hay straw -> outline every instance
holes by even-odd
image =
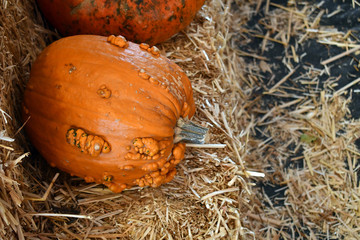
[[[54,184],[56,180],[59,176],[59,173],[56,173],[52,180],[43,196],[39,198],[35,198],[27,197],[24,199],[31,201],[42,201],[40,202],[46,201]]]
[[[19,118],[18,111],[21,99],[20,95],[29,72],[31,63],[46,44],[47,35],[43,32],[50,32],[43,27],[43,23],[33,6],[33,1],[5,1],[0,1],[0,45],[1,47],[0,68],[2,72],[0,79],[2,90],[0,96],[0,110],[1,114],[0,127],[1,143],[0,153],[1,157],[0,168],[0,188],[2,193],[0,195],[0,239],[25,239],[23,222],[21,217],[25,207],[22,186],[26,180],[22,171],[20,164],[28,155],[26,152],[26,146],[23,135],[15,138],[15,133],[19,129],[18,118]]]
[[[360,82],[360,78],[358,78],[347,84],[346,85],[335,92],[334,95],[340,95],[344,93],[345,90],[346,92],[346,90]]]
[[[186,147],[201,148],[225,148],[226,146],[226,144],[186,144]]]
[[[355,142],[360,136],[360,121],[350,117],[348,106],[352,98],[344,94],[358,83],[358,78],[334,91],[340,77],[331,75],[331,69],[326,65],[357,51],[359,44],[351,34],[321,24],[321,18],[335,16],[339,10],[328,13],[322,9],[322,2],[316,5],[309,2],[288,1],[287,5],[276,4],[269,0],[240,1],[208,0],[189,27],[166,42],[158,45],[159,49],[183,68],[191,80],[197,107],[195,120],[210,129],[207,143],[201,146],[188,144],[185,160],[177,168],[178,172],[173,181],[156,189],[135,187],[116,195],[101,185],[90,184],[49,167],[36,153],[28,156],[28,143],[23,134],[20,118],[21,94],[29,76],[30,66],[39,52],[57,36],[45,26],[33,1],[2,1],[0,5],[0,43],[2,47],[1,69],[5,72],[0,78],[4,87],[0,103],[1,114],[0,173],[0,239],[297,239],[355,239],[359,236],[360,214],[359,208],[358,175],[360,154]],[[344,52],[321,61],[324,65],[318,69],[304,61],[300,46],[313,39],[322,45],[344,47]],[[265,53],[278,44],[282,52],[276,62]],[[289,74],[274,76],[279,68],[284,68]],[[354,7],[358,5],[357,1],[351,1]]]
[[[358,47],[353,48],[335,56],[321,62],[322,65],[326,65],[343,57],[360,50],[360,46],[356,46]]]
[[[93,218],[93,217],[85,215],[66,214],[47,213],[26,213],[25,216],[38,216],[55,217],[72,218],[77,218],[88,219],[92,220]]]

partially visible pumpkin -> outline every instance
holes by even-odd
[[[152,45],[166,40],[189,25],[202,5],[204,4],[205,0],[168,0],[164,1],[156,0],[124,0],[120,1],[102,0],[37,0],[39,6],[47,20],[63,35],[89,34],[106,35],[114,34],[115,35],[121,34],[129,40],[139,43],[145,42]]]
[[[88,182],[103,183],[113,191],[118,192],[135,185],[156,187],[171,180],[176,173],[175,166],[184,158],[185,144],[179,141],[187,138],[201,140],[207,130],[183,121],[192,117],[195,111],[192,89],[190,82],[184,73],[175,63],[160,55],[159,50],[146,44],[139,45],[128,41],[122,36],[110,37],[78,35],[61,39],[53,43],[42,52],[34,63],[31,72],[31,76],[24,95],[23,116],[27,121],[25,128],[32,143],[52,166],[83,178]]]

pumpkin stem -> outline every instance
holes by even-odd
[[[202,144],[205,142],[205,138],[208,131],[208,128],[203,127],[192,122],[190,120],[186,120],[182,118],[180,118],[177,123],[177,125],[175,129],[175,132],[174,143],[180,142],[193,143],[198,144]]]

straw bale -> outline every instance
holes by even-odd
[[[0,169],[0,187],[1,191],[0,198],[0,239],[24,239],[24,229],[22,226],[22,214],[24,211],[24,196],[22,192],[22,187],[27,180],[22,171],[21,162],[28,158],[27,145],[23,137],[19,132],[21,125],[19,118],[18,110],[21,100],[21,94],[29,74],[30,66],[40,51],[45,47],[48,40],[48,34],[41,17],[35,9],[33,1],[12,1],[2,0],[0,3],[0,44],[1,48],[0,63],[1,74],[0,79],[1,84],[0,105],[1,118],[0,119],[0,154],[1,158]]]
[[[355,143],[360,135],[360,121],[352,117],[350,106],[356,93],[353,89],[358,86],[359,78],[351,77],[346,83],[343,76],[333,75],[336,62],[357,54],[359,47],[358,38],[333,26],[322,26],[323,18],[335,16],[342,11],[330,12],[322,6],[326,2],[306,1],[234,0],[208,0],[189,27],[166,42],[158,45],[161,52],[181,66],[192,81],[197,110],[193,120],[211,129],[204,146],[188,146],[184,161],[177,167],[178,173],[173,181],[156,189],[134,187],[117,195],[100,185],[86,183],[81,179],[49,167],[25,139],[20,113],[22,93],[29,76],[31,64],[43,48],[59,37],[43,21],[34,1],[0,0],[1,88],[0,103],[1,120],[0,139],[0,239],[298,239],[356,239],[359,235],[359,198],[358,161],[360,154]],[[323,58],[306,58],[311,52],[310,46],[327,47],[330,54]]]

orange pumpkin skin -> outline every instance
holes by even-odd
[[[23,117],[27,121],[25,128],[30,140],[40,153],[52,166],[83,178],[88,182],[95,182],[104,184],[116,193],[135,185],[156,187],[171,180],[176,173],[175,167],[184,157],[185,147],[183,143],[173,143],[175,127],[179,118],[191,118],[195,110],[191,85],[189,80],[184,73],[175,63],[160,55],[158,50],[145,44],[140,45],[127,41],[122,37],[110,37],[78,35],[61,39],[51,44],[39,55],[32,68],[30,79],[25,91],[23,105]]]
[[[166,40],[189,25],[202,5],[204,4],[205,0],[168,0],[164,1],[154,0],[125,0],[121,1],[101,0],[95,0],[91,1],[83,0],[36,0],[45,17],[61,34],[66,35],[86,34],[107,35],[113,34],[117,35],[121,34],[129,40],[139,43],[145,42],[152,45]]]

